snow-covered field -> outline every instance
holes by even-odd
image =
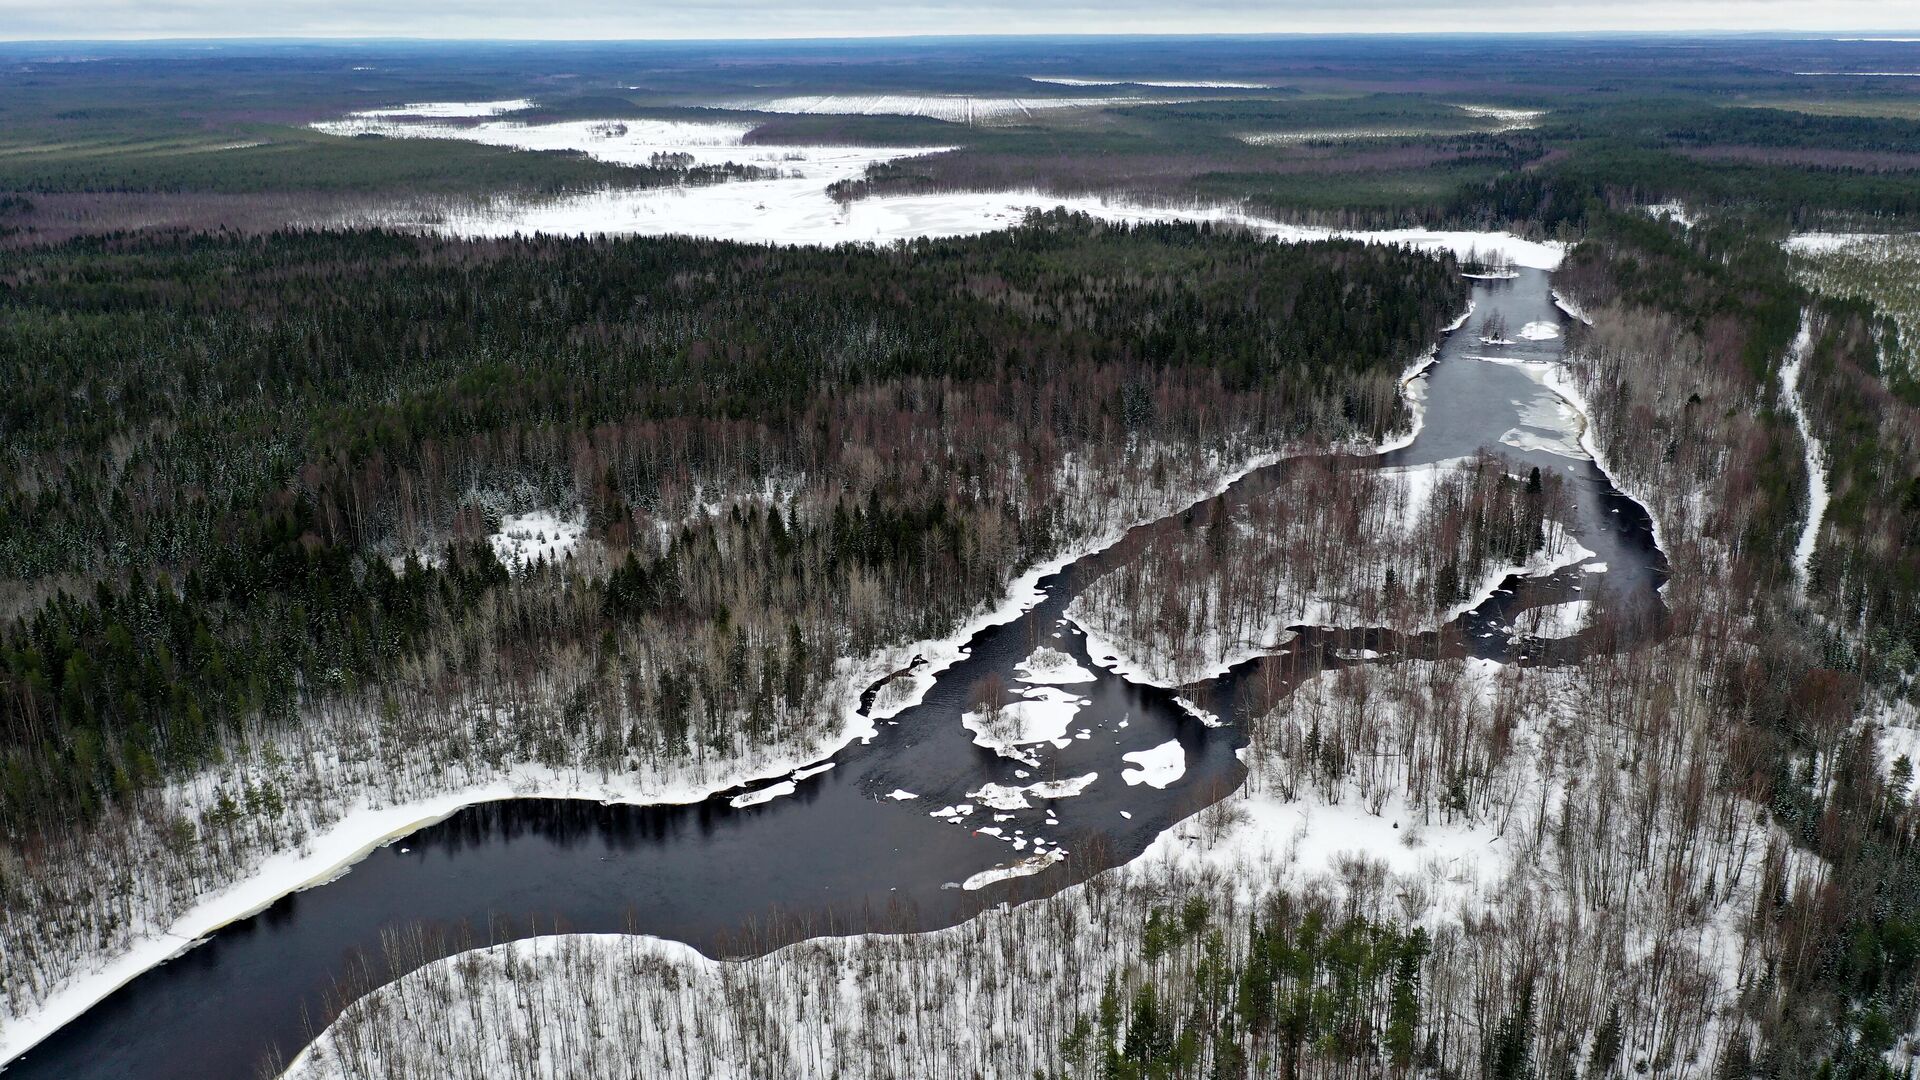
[[[501,100],[470,102],[433,102],[404,104],[400,106],[362,110],[351,115],[360,118],[387,118],[398,117],[423,118],[467,118],[499,115],[531,108],[534,104],[531,100],[522,98]]]
[[[1214,204],[1150,204],[1124,197],[1056,196],[1036,191],[962,192],[872,197],[841,203],[826,194],[830,184],[863,177],[869,165],[942,151],[940,147],[761,147],[739,142],[750,126],[734,121],[579,121],[540,125],[496,121],[467,125],[429,124],[358,114],[315,126],[340,135],[375,129],[384,134],[466,139],[532,149],[576,149],[607,160],[639,165],[662,153],[687,153],[699,164],[743,164],[779,169],[778,178],[587,193],[540,199],[499,198],[476,204],[397,206],[356,221],[475,237],[499,237],[522,233],[634,235],[682,234],[751,242],[826,244],[970,235],[1017,225],[1030,210],[1061,208],[1124,224],[1171,220],[1241,225],[1287,242],[1345,237],[1453,253],[1463,259],[1551,270],[1565,255],[1562,242],[1527,240],[1510,234],[1416,229],[1357,231],[1297,226]]]
[[[1188,99],[1182,98],[1109,95],[1077,97],[986,97],[962,95],[886,94],[860,95],[825,94],[736,99],[722,103],[721,108],[781,114],[876,115],[918,116],[965,124],[1001,122],[1033,118],[1034,113],[1063,110],[1095,108],[1116,105],[1165,104]]]
[[[1469,104],[1459,104],[1455,106],[1470,115],[1487,119],[1499,125],[1498,130],[1510,130],[1529,127],[1538,119],[1546,114],[1546,110]]]
[[[1421,128],[1348,128],[1344,129],[1314,129],[1246,132],[1236,136],[1239,140],[1253,146],[1289,146],[1315,142],[1336,142],[1375,139],[1412,138],[1440,134],[1439,129]]]
[[[832,147],[747,144],[743,140],[757,123],[728,120],[703,121],[634,119],[537,123],[497,120],[462,125],[413,121],[410,114],[362,114],[342,120],[317,123],[312,127],[325,133],[346,136],[371,133],[393,138],[455,139],[526,150],[577,150],[599,159],[626,165],[650,165],[664,155],[685,155],[687,163],[698,166],[736,164],[808,176],[842,178],[860,175],[869,164],[895,157],[939,152],[943,147],[893,148]]]
[[[1065,76],[1036,76],[1028,76],[1031,82],[1078,87],[1140,86],[1173,89],[1273,89],[1273,84],[1260,82],[1219,80],[1206,78],[1182,79],[1129,79]]]
[[[1331,129],[1308,129],[1247,132],[1236,137],[1252,146],[1280,146],[1311,142],[1420,137],[1457,134],[1453,129],[1433,125],[1415,126],[1402,127],[1378,127]],[[1478,130],[1507,131],[1531,126],[1546,111],[1463,104],[1451,106],[1482,123]]]

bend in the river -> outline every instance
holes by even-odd
[[[1509,579],[1505,590],[1439,632],[1403,639],[1384,630],[1304,628],[1286,647],[1184,692],[1201,698],[1228,726],[1203,727],[1166,690],[1132,683],[1099,667],[1063,613],[1078,593],[1124,555],[1120,546],[1076,561],[1040,583],[1043,599],[1019,618],[981,631],[919,703],[881,725],[877,738],[834,754],[831,769],[800,780],[793,794],[734,809],[726,793],[693,805],[645,807],[528,798],[473,806],[380,850],[331,883],[291,895],[128,984],[11,1064],[8,1077],[253,1077],[263,1061],[287,1061],[336,1013],[339,1003],[427,961],[478,945],[551,932],[638,932],[682,940],[713,956],[753,956],[813,935],[926,930],[953,925],[990,906],[1044,896],[1139,854],[1165,829],[1235,789],[1246,775],[1235,753],[1245,740],[1233,720],[1363,646],[1395,658],[1469,654],[1521,661],[1504,629],[1523,608],[1601,594],[1651,614],[1643,625],[1657,626],[1666,565],[1645,510],[1616,490],[1593,461],[1566,455],[1566,431],[1536,430],[1546,389],[1516,366],[1476,361],[1482,324],[1497,312],[1510,324],[1560,321],[1541,270],[1510,280],[1475,283],[1476,316],[1446,339],[1428,379],[1424,428],[1410,446],[1362,464],[1429,464],[1491,449],[1566,477],[1575,505],[1574,535],[1609,567],[1603,574],[1570,569],[1543,579]],[[1065,687],[1084,700],[1063,743],[1033,768],[974,745],[959,721],[977,684],[991,674],[1016,685],[1015,667],[1039,645],[1055,647],[1095,673],[1095,682]],[[988,783],[1019,785],[1099,773],[1082,794],[999,811],[969,795]],[[1184,749],[1185,774],[1163,790],[1121,782],[1122,755],[1172,741]],[[971,875],[1033,854],[1038,841],[1071,853],[1043,872],[970,890],[958,886]],[[1244,501],[1284,475],[1287,462],[1254,472],[1187,513],[1203,521],[1224,501]],[[1524,663],[1556,662],[1577,657],[1582,639],[1525,644]],[[1558,361],[1558,338],[1503,347],[1505,357]],[[933,811],[973,803],[966,816],[935,818]],[[1180,513],[1135,531],[1182,527]]]

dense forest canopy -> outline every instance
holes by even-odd
[[[1397,421],[1393,377],[1464,301],[1447,261],[1353,241],[1286,246],[1185,225],[1114,228],[1055,214],[979,239],[823,250],[742,246],[689,240],[449,242],[375,232],[107,237],[8,255],[0,266],[0,351],[13,358],[1,421],[10,477],[0,509],[0,561],[7,566],[5,819],[12,830],[127,795],[167,770],[202,764],[218,728],[265,709],[292,716],[302,696],[373,678],[508,581],[483,539],[508,512],[583,510],[623,567],[609,582],[609,619],[660,609],[725,628],[740,613],[693,600],[678,580],[700,547],[684,522],[655,516],[695,490],[782,476],[829,494],[746,525],[787,562],[804,552],[898,572],[927,558],[929,533],[955,553],[981,499],[977,438],[1006,423],[1037,470],[1059,451],[1119,436],[1202,445],[1216,428],[1254,423],[1270,435],[1380,431]],[[1022,561],[1048,550],[1046,515],[1008,504]],[[902,457],[932,454],[953,488],[916,486]],[[895,460],[883,473],[853,472],[852,454]],[[981,595],[997,576],[980,574],[963,596]]]

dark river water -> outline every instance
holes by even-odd
[[[1519,369],[1471,359],[1482,354],[1557,360],[1558,339],[1488,348],[1478,340],[1496,313],[1514,336],[1529,321],[1563,325],[1542,272],[1524,271],[1517,280],[1475,283],[1476,315],[1447,339],[1426,377],[1426,425],[1411,446],[1363,464],[1419,465],[1493,450],[1566,478],[1578,512],[1569,525],[1608,570],[1520,582],[1440,633],[1403,641],[1381,631],[1307,629],[1280,653],[1248,662],[1192,691],[1228,724],[1208,729],[1175,704],[1169,691],[1133,684],[1099,669],[1061,613],[1076,593],[1123,553],[1088,556],[1042,582],[1046,599],[1022,617],[974,636],[967,657],[941,675],[921,703],[831,759],[835,768],[800,781],[795,794],[736,810],[725,794],[694,805],[646,808],[533,798],[473,806],[377,851],[335,881],[288,897],[131,982],[8,1066],[7,1079],[254,1077],[298,1053],[346,1000],[432,957],[511,938],[554,932],[641,932],[684,941],[715,957],[751,956],[812,935],[939,929],[988,907],[1047,895],[1142,852],[1162,830],[1235,789],[1245,774],[1234,753],[1244,742],[1232,720],[1336,660],[1335,649],[1368,646],[1397,655],[1477,654],[1532,664],[1567,658],[1581,643],[1510,645],[1504,628],[1522,607],[1597,598],[1657,621],[1665,565],[1643,508],[1620,495],[1592,462],[1511,444],[1570,438],[1549,419],[1557,399]],[[1042,643],[1066,651],[1099,678],[1066,688],[1089,700],[1070,728],[1085,733],[1031,768],[976,746],[958,721],[978,683],[994,674],[1016,687],[1014,667]],[[1002,821],[968,794],[985,783],[1022,784],[1092,772],[1100,778],[1078,797],[1045,800]],[[1040,873],[968,891],[954,883],[1032,853],[975,830],[991,825],[1064,847],[1071,856]],[[1187,758],[1184,776],[1163,790],[1122,783],[1122,754],[1178,740]],[[1286,463],[1248,476],[1221,498],[1242,502],[1278,477]],[[422,929],[403,957],[383,945],[383,934]],[[964,822],[935,819],[930,812],[970,801],[978,807]],[[1142,529],[1184,527],[1179,514]]]

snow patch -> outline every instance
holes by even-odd
[[[411,117],[422,118],[468,118],[498,115],[532,108],[535,104],[529,99],[522,98],[475,102],[429,102],[404,104],[399,106],[362,110],[350,115],[365,118]]]
[[[1798,382],[1811,345],[1811,325],[1809,317],[1803,313],[1801,326],[1791,348],[1791,360],[1782,366],[1780,374],[1783,396],[1802,437],[1809,489],[1809,505],[1806,520],[1795,548],[1794,565],[1799,588],[1803,596],[1808,584],[1812,558],[1816,551],[1823,519],[1830,500],[1830,492],[1824,463],[1826,455],[1823,444],[1811,433]]]
[[[1096,675],[1073,660],[1067,653],[1043,646],[1034,651],[1028,658],[1016,666],[1019,681],[1037,684],[1068,685],[1094,682]]]
[[[1049,686],[1037,686],[1028,691],[1031,697],[1005,703],[993,715],[977,710],[970,710],[961,716],[962,725],[974,734],[973,743],[1036,767],[1039,762],[1031,753],[1019,748],[1050,742],[1057,749],[1064,749],[1069,743],[1067,732],[1072,719],[1088,700]]]
[[[1170,740],[1151,749],[1131,752],[1121,756],[1134,767],[1123,772],[1122,779],[1130,786],[1144,783],[1156,789],[1164,789],[1182,776],[1186,770],[1184,749],[1177,740]]]
[[[566,560],[573,552],[585,531],[584,519],[577,517],[562,518],[556,513],[544,510],[504,517],[499,531],[487,538],[497,559],[511,570],[523,570],[543,562],[551,564]]]
[[[1054,848],[1006,866],[998,867],[973,874],[963,882],[962,887],[967,890],[976,890],[1001,881],[1037,874],[1067,857],[1062,849]]]
[[[763,804],[774,799],[791,795],[796,791],[796,785],[791,779],[765,788],[735,796],[730,801],[730,805],[737,809]]]
[[[1072,76],[1027,76],[1030,82],[1077,87],[1139,86],[1172,89],[1274,89],[1274,84],[1258,82],[1203,79],[1156,80],[1148,79],[1116,79]]]

